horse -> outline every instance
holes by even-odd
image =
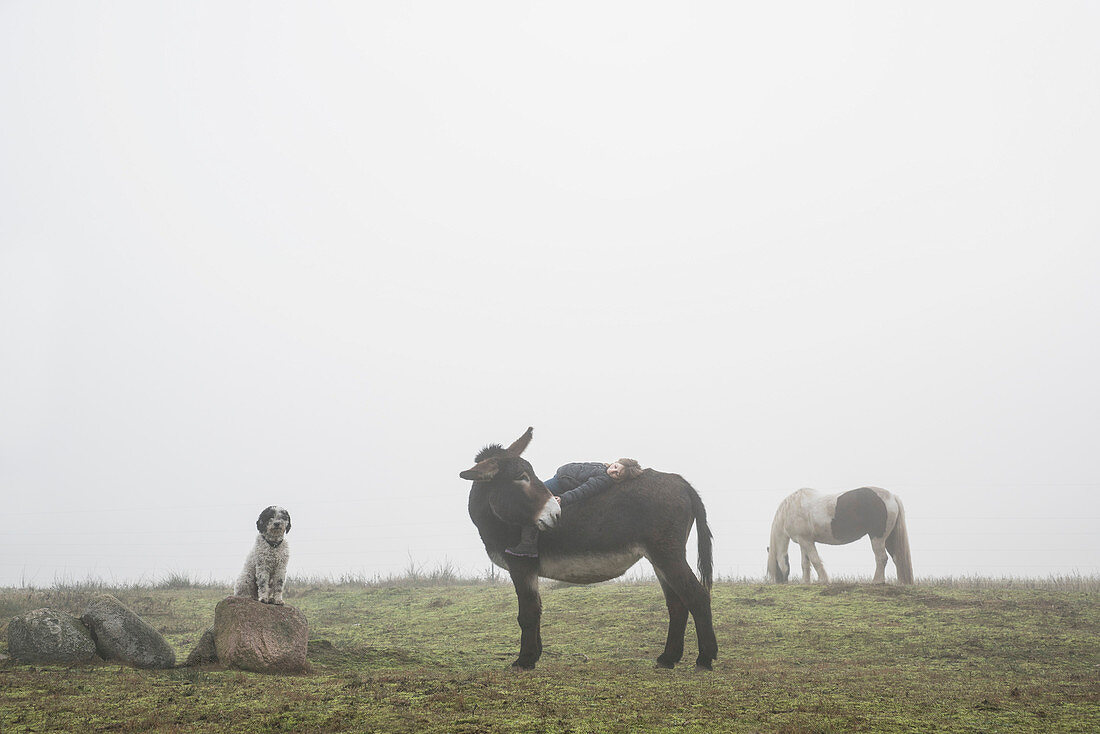
[[[683,658],[685,633],[689,612],[694,619],[699,649],[695,669],[711,669],[718,650],[711,614],[712,536],[702,501],[692,486],[679,475],[646,469],[640,476],[619,482],[593,496],[561,508],[522,455],[534,435],[531,427],[507,449],[496,443],[485,447],[475,456],[475,466],[460,473],[462,479],[473,480],[468,508],[491,562],[507,570],[517,593],[521,634],[520,652],[512,667],[519,670],[532,670],[542,653],[539,576],[571,583],[591,584],[619,577],[643,557],[652,563],[665,598],[670,621],[664,650],[657,659],[657,667],[671,668]],[[541,530],[537,558],[507,555],[504,550],[519,542],[522,525],[537,524]],[[693,522],[697,529],[699,579],[695,576],[685,556],[688,537]]]
[[[827,583],[828,577],[814,543],[837,545],[850,543],[866,535],[870,538],[876,561],[875,583],[884,583],[888,552],[896,567],[899,583],[913,584],[913,574],[904,509],[900,498],[887,490],[875,487],[863,487],[842,493],[822,495],[812,489],[803,488],[786,497],[779,505],[772,524],[768,556],[768,576],[777,583],[786,583],[791,568],[787,551],[791,539],[800,545],[802,559],[803,583],[810,583],[811,564],[816,571],[819,581]]]

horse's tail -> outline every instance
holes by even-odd
[[[709,592],[712,587],[713,581],[713,564],[712,533],[707,522],[706,510],[701,499],[696,490],[689,485],[690,495],[697,533],[698,547],[698,567],[702,584]]]
[[[894,498],[898,506],[898,513],[893,530],[886,538],[885,545],[895,564],[899,583],[910,584],[914,582],[908,534],[905,519],[905,511],[900,499],[894,494]]]

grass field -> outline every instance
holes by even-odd
[[[712,596],[721,655],[712,673],[694,672],[694,635],[689,625],[687,662],[671,671],[655,669],[654,660],[663,648],[667,616],[657,583],[615,583],[586,587],[543,585],[545,652],[536,672],[515,674],[506,668],[518,650],[515,597],[510,585],[483,583],[420,586],[298,583],[287,599],[310,619],[312,674],[285,678],[209,668],[141,671],[113,664],[86,666],[29,666],[0,661],[0,731],[161,731],[248,732],[289,731],[610,732],[646,730],[688,732],[1004,731],[1100,731],[1100,584],[1086,578],[1075,583],[930,583],[906,587],[846,583],[780,586],[748,582],[717,583]],[[214,606],[226,588],[130,588],[111,591],[165,634],[182,662],[212,618]],[[0,590],[1,652],[6,652],[6,621],[24,610],[47,606],[78,612],[92,589],[58,588],[44,591]]]

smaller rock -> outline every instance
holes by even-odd
[[[189,667],[216,664],[218,660],[215,644],[214,627],[212,626],[204,632],[196,646],[188,656],[184,665]]]
[[[93,598],[80,618],[90,630],[95,641],[97,651],[104,659],[124,662],[140,668],[169,668],[175,666],[175,652],[159,632],[110,594],[100,594]]]
[[[11,620],[8,626],[8,645],[10,656],[19,661],[29,663],[73,663],[86,662],[96,659],[96,645],[88,629],[75,618],[64,612],[43,608],[28,612]]]
[[[303,613],[296,608],[288,605],[265,604],[247,597],[231,596],[219,602],[215,610],[214,639],[218,661],[229,667],[265,673],[297,673],[310,671],[307,659],[308,624]]]

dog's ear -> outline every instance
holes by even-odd
[[[256,523],[257,529],[259,533],[263,534],[266,528],[268,522],[275,511],[275,507],[268,507],[261,512]]]
[[[291,518],[289,512],[285,510],[283,510],[286,520],[286,526],[285,533],[289,533],[291,528]]]

